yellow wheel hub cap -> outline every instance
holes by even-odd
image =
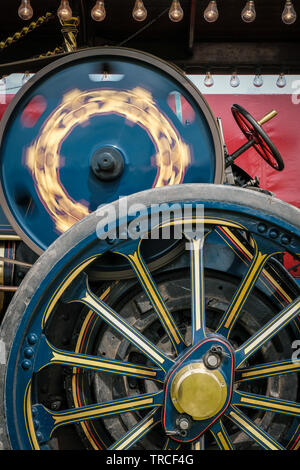
[[[185,366],[176,374],[172,382],[170,391],[173,404],[179,413],[185,413],[189,415],[195,420],[203,420],[211,417],[217,414],[223,408],[227,395],[227,388],[225,380],[221,373],[217,370],[211,370],[206,368],[203,363],[193,363]]]

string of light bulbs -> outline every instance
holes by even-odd
[[[214,84],[214,79],[212,73],[208,70],[205,75],[204,80],[203,82],[206,87],[212,87]],[[240,85],[240,79],[236,71],[234,71],[231,76],[229,82],[231,87],[236,88]],[[283,88],[287,85],[287,81],[284,73],[280,73],[276,81],[276,86],[279,88]],[[264,82],[263,77],[260,73],[256,73],[254,76],[253,81],[253,85],[258,88],[262,86],[263,86]]]
[[[288,25],[293,24],[297,18],[297,14],[291,0],[285,0],[285,4],[282,13],[281,18],[283,22]],[[219,14],[216,0],[210,0],[204,11],[203,16],[206,21],[210,23],[216,22],[219,18]],[[242,20],[247,23],[252,23],[256,18],[255,0],[247,0],[245,5],[241,13]],[[104,0],[96,0],[94,5],[90,12],[93,20],[97,22],[103,21],[106,17],[105,3]],[[169,11],[169,19],[173,22],[179,22],[184,18],[184,13],[179,0],[172,0]],[[132,12],[132,16],[135,20],[140,22],[145,20],[148,14],[145,6],[142,0],[133,0],[135,1]],[[57,12],[59,19],[67,21],[72,17],[72,10],[69,3],[69,0],[61,0]],[[21,19],[28,20],[32,18],[33,14],[33,10],[29,0],[21,0],[21,3],[18,9],[18,14]]]

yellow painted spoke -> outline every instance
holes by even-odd
[[[266,262],[270,258],[271,254],[262,253],[257,249],[256,252],[252,259],[251,263],[248,268],[247,272],[242,281],[232,300],[221,321],[216,331],[224,336],[228,337],[240,314],[248,298],[252,291],[257,279],[261,273]]]
[[[173,364],[172,360],[155,346],[135,328],[133,327],[116,312],[104,302],[91,292],[88,285],[88,283],[77,299],[71,300],[75,302],[80,302],[86,305],[91,309],[113,328],[130,342],[135,345],[138,349],[152,360],[164,370]]]
[[[223,226],[215,229],[216,232],[243,262],[243,263],[248,264],[247,260],[251,260],[253,258],[253,254],[249,250],[241,241],[237,236],[230,228]],[[262,271],[262,276],[265,278],[261,280],[265,286],[269,289],[271,284],[272,294],[274,289],[287,301],[291,302],[292,300],[288,294],[280,284],[274,277],[272,273],[275,269],[269,265],[268,269],[264,268]]]
[[[258,426],[252,421],[248,417],[235,407],[233,405],[226,414],[228,418],[232,421],[243,431],[252,439],[256,442],[263,448],[266,450],[282,450],[285,448],[280,444],[267,433]]]
[[[235,378],[236,383],[237,382],[255,380],[260,378],[264,378],[279,375],[291,373],[296,372],[300,372],[300,361],[285,360],[287,361],[281,361],[254,366],[248,368],[244,368],[237,371]]]
[[[50,364],[60,364],[66,366],[74,367],[122,375],[136,377],[142,379],[146,379],[158,381],[163,381],[164,375],[163,371],[158,368],[153,368],[114,359],[105,359],[101,357],[87,355],[58,349],[51,345],[44,335],[42,335],[39,346],[41,352],[35,364],[35,373]]]
[[[148,433],[161,421],[161,417],[159,412],[157,408],[148,413],[144,419],[143,419],[129,431],[120,439],[111,446],[110,445],[109,450],[126,450],[131,448],[135,443],[141,439]]]
[[[36,405],[42,424],[41,431],[45,439],[48,440],[56,429],[61,426],[77,422],[106,417],[138,410],[162,406],[163,396],[162,392],[145,394],[123,399],[119,399],[104,403],[84,406],[83,407],[54,412],[49,410],[42,405]]]
[[[191,450],[205,450],[205,439],[203,434],[202,436],[191,444]]]
[[[184,346],[184,341],[172,316],[157,286],[140,253],[140,246],[132,253],[128,253],[116,252],[125,257],[130,263],[143,289],[159,318],[167,334],[171,341],[176,352],[182,350]]]
[[[239,406],[247,407],[284,414],[290,415],[299,418],[300,416],[300,404],[290,401],[276,398],[272,398],[260,395],[250,393],[235,391],[232,402],[234,405]]]
[[[192,344],[194,344],[205,337],[205,293],[204,270],[203,254],[204,236],[203,237],[195,238],[190,240],[190,248],[191,292],[191,301],[192,323]]]
[[[226,430],[222,421],[218,421],[212,425],[210,429],[210,431],[214,437],[218,447],[221,450],[234,450],[234,446]]]
[[[249,357],[256,351],[261,348],[264,344],[274,336],[300,313],[300,296],[289,305],[279,313],[255,334],[248,340],[243,344],[236,350],[236,367],[238,367]]]

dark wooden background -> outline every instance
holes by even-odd
[[[284,5],[284,0],[259,0],[255,1],[257,16],[252,24],[245,24],[241,19],[241,12],[245,4],[245,0],[218,0],[219,18],[215,23],[207,23],[202,16],[209,0],[180,0],[184,13],[184,19],[179,23],[173,23],[169,20],[167,11],[172,0],[143,0],[148,12],[148,18],[142,23],[134,21],[131,14],[135,0],[105,0],[107,15],[102,23],[95,23],[90,16],[90,11],[96,0],[69,0],[74,13],[80,17],[78,40],[78,48],[102,45],[121,45],[152,53],[176,64],[188,73],[202,73],[209,69],[214,73],[231,73],[234,68],[240,73],[254,73],[257,69],[264,73],[300,73],[300,4],[299,0],[294,1],[295,10],[299,9],[299,17],[293,25],[285,25],[280,18]],[[0,52],[0,74],[7,73],[7,64],[11,64],[9,70],[23,72],[27,69],[34,72],[53,59],[48,58],[22,63],[26,59],[36,58],[62,44],[63,40],[59,21],[56,17],[21,40]],[[1,0],[0,15],[0,40],[4,40],[33,20],[25,22],[18,18],[17,10],[21,0]],[[60,0],[30,0],[34,11],[33,21],[47,12],[56,12]]]

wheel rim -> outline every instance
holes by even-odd
[[[167,440],[164,444],[167,448],[175,448],[179,445],[189,445],[195,448],[203,446],[202,432],[205,428],[215,439],[219,448],[234,448],[234,443],[228,433],[229,421],[265,449],[281,449],[284,445],[249,418],[247,409],[254,407],[265,412],[281,413],[292,419],[289,429],[289,442],[284,442],[285,446],[290,448],[297,445],[299,433],[298,427],[299,405],[286,399],[254,394],[230,386],[230,370],[218,369],[225,380],[228,392],[218,412],[214,412],[213,418],[194,419],[186,437],[171,434],[178,429],[172,424],[178,413],[165,400],[173,396],[167,385],[167,381],[179,366],[182,370],[191,364],[186,356],[201,345],[203,349],[199,358],[194,358],[193,362],[202,363],[207,352],[206,343],[212,341],[218,345],[222,344],[228,354],[234,356],[235,372],[234,383],[248,382],[272,376],[282,376],[299,370],[299,363],[287,358],[270,362],[266,365],[246,364],[268,341],[281,334],[287,324],[296,330],[299,311],[297,287],[291,283],[288,287],[279,285],[274,274],[274,267],[266,263],[272,254],[287,250],[299,254],[298,228],[279,218],[276,214],[271,216],[247,205],[227,202],[225,211],[223,200],[210,201],[208,195],[202,199],[198,197],[193,201],[204,203],[206,227],[213,230],[206,238],[217,236],[231,246],[231,252],[239,247],[238,255],[251,258],[238,285],[232,300],[224,311],[214,332],[209,334],[204,330],[205,312],[199,310],[204,301],[195,287],[195,277],[191,277],[191,288],[195,298],[201,302],[191,302],[193,331],[191,345],[186,346],[181,332],[169,311],[167,302],[161,298],[153,277],[143,266],[141,257],[131,260],[132,267],[139,275],[143,272],[144,280],[141,284],[173,348],[173,355],[164,351],[123,318],[119,316],[80,281],[76,276],[101,251],[99,244],[105,244],[102,251],[113,247],[100,241],[95,249],[95,232],[91,233],[68,251],[61,261],[55,264],[42,281],[39,288],[32,298],[22,318],[12,345],[7,371],[6,388],[15,390],[14,398],[6,395],[6,414],[9,435],[14,448],[44,447],[55,429],[61,429],[69,423],[89,423],[91,419],[102,419],[109,414],[122,414],[126,411],[143,410],[140,421],[117,441],[109,444],[110,448],[129,448],[163,419],[162,429]],[[57,411],[47,409],[36,400],[41,397],[36,388],[38,374],[32,372],[45,370],[50,363],[70,367],[88,368],[102,371],[113,366],[118,374],[132,376],[143,379],[151,377],[160,384],[161,389],[135,396],[118,398],[110,402],[89,404],[75,408]],[[88,307],[149,359],[152,364],[135,366],[127,362],[89,356],[83,357],[77,351],[67,350],[50,343],[55,317],[54,304],[63,293],[65,301]],[[255,280],[260,275],[257,283],[269,283],[272,297],[282,295],[276,314],[241,344],[235,345],[231,343],[231,337],[240,318],[239,314],[253,290]],[[198,266],[200,277],[203,273],[202,252],[198,247],[191,256],[192,272]],[[246,196],[265,204],[268,197],[240,190],[240,198]],[[240,237],[245,230],[250,232],[254,242],[251,254],[251,244],[243,244]],[[116,240],[113,250],[123,250],[122,256],[130,257],[130,252]],[[198,379],[203,380],[202,372],[197,368]],[[62,285],[62,279],[68,279],[69,286],[66,292],[66,280]],[[168,192],[170,201],[174,200],[174,193]],[[17,360],[19,366],[16,371],[12,364]],[[47,284],[47,295],[41,293]],[[225,190],[217,187],[217,194]],[[20,441],[15,438],[17,428]],[[149,286],[145,290],[145,278]],[[78,255],[84,245],[85,251]],[[80,225],[84,232],[84,221]],[[72,277],[75,284],[70,284]]]

